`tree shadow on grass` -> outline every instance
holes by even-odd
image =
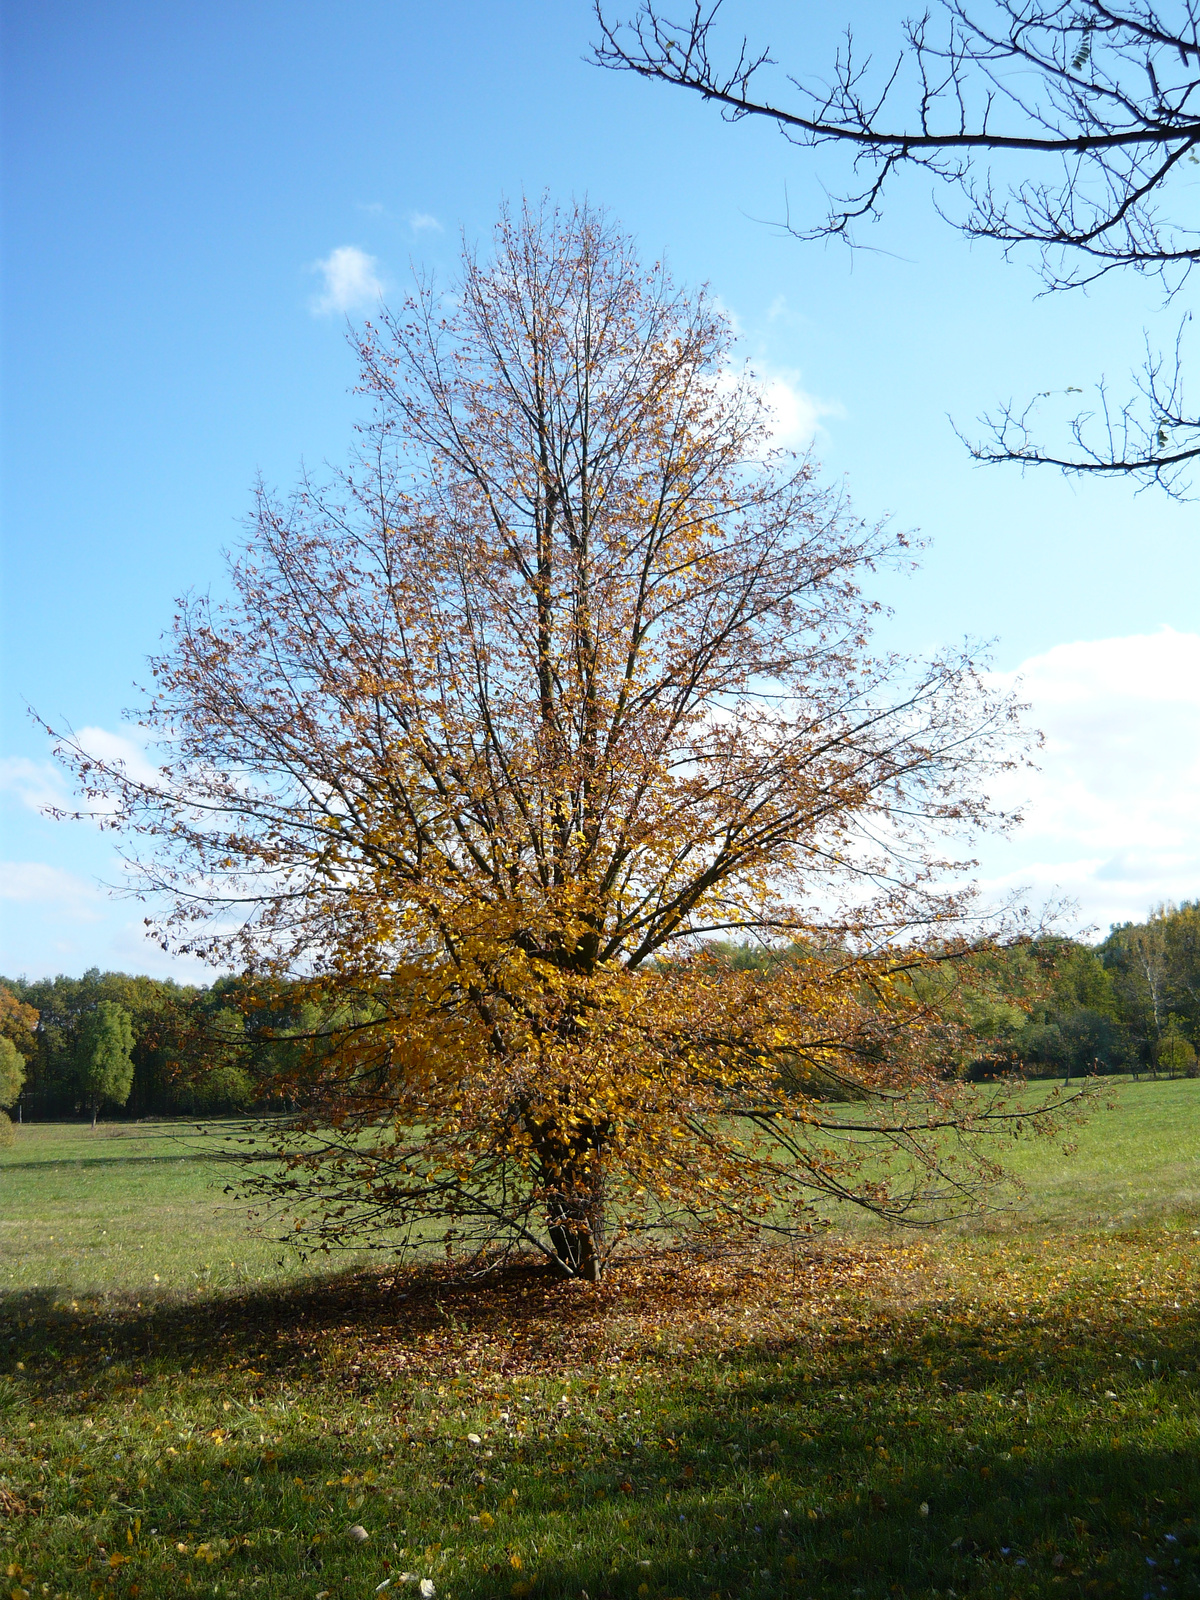
[[[145,1155],[113,1154],[75,1154],[52,1158],[33,1159],[26,1161],[5,1160],[2,1169],[4,1173],[25,1172],[48,1175],[67,1169],[83,1169],[90,1172],[96,1169],[111,1169],[123,1172],[128,1169],[186,1165],[201,1163],[211,1160],[205,1153],[195,1154],[177,1150],[171,1153]]]
[[[822,1505],[813,1520],[777,1489],[757,1490],[741,1482],[731,1495],[727,1472],[713,1471],[673,1493],[636,1489],[620,1551],[636,1552],[646,1565],[626,1559],[546,1562],[533,1589],[548,1596],[588,1594],[591,1600],[624,1600],[645,1592],[666,1596],[806,1594],[816,1596],[974,1595],[1181,1595],[1195,1592],[1200,1580],[1196,1512],[1200,1491],[1195,1452],[1140,1447],[1049,1452],[1028,1470],[994,1473],[989,1483],[971,1483],[937,1461],[890,1474],[886,1490],[871,1490],[848,1468],[841,1483],[828,1481],[838,1449],[818,1436],[807,1452],[792,1454],[785,1440],[779,1464],[802,1499],[810,1472],[823,1478]],[[482,1597],[495,1592],[484,1579],[463,1592]]]
[[[881,1252],[850,1248],[809,1252],[800,1264],[766,1258],[765,1270],[734,1257],[703,1265],[667,1251],[610,1273],[601,1285],[562,1281],[537,1260],[520,1259],[486,1276],[466,1280],[454,1266],[420,1263],[397,1269],[331,1273],[278,1284],[181,1295],[148,1287],[96,1296],[54,1286],[0,1291],[0,1372],[9,1370],[21,1351],[28,1367],[55,1384],[55,1363],[41,1360],[46,1348],[70,1349],[85,1369],[119,1358],[127,1363],[172,1363],[194,1374],[227,1370],[231,1359],[249,1360],[276,1376],[315,1371],[361,1388],[369,1370],[377,1381],[411,1375],[414,1379],[471,1365],[499,1376],[559,1373],[573,1366],[653,1355],[662,1332],[699,1318],[702,1339],[713,1333],[713,1315],[731,1324],[744,1310],[748,1282],[758,1281],[760,1297],[787,1276],[791,1299],[885,1264]],[[358,1361],[344,1360],[345,1341],[356,1341]],[[774,1342],[791,1335],[781,1323]],[[331,1340],[340,1353],[325,1357]]]
[[[368,1592],[403,1565],[427,1571],[451,1600],[666,1597],[971,1595],[1184,1597],[1200,1588],[1195,1508],[1200,1507],[1200,1429],[1196,1399],[1200,1330],[1191,1310],[1165,1320],[1158,1307],[1126,1314],[1118,1353],[1109,1326],[1082,1327],[1069,1299],[1034,1327],[1016,1330],[1001,1305],[933,1322],[920,1306],[878,1309],[822,1335],[797,1318],[790,1336],[719,1338],[690,1354],[659,1352],[657,1333],[684,1326],[697,1303],[737,1311],[737,1273],[697,1287],[687,1265],[666,1263],[600,1289],[558,1283],[526,1263],[471,1285],[433,1266],[158,1303],[69,1301],[45,1289],[0,1298],[0,1370],[20,1375],[44,1425],[101,1410],[108,1400],[184,1375],[205,1397],[176,1420],[178,1451],[138,1501],[140,1520],[186,1548],[181,1561],[219,1561],[227,1583],[268,1568],[275,1595]],[[507,1407],[476,1447],[455,1418],[474,1400]],[[305,1422],[267,1449],[258,1428],[269,1408],[305,1407]],[[344,1532],[351,1521],[370,1527],[371,1542],[352,1549]],[[450,1400],[430,1399],[457,1377]]]

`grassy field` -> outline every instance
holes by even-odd
[[[1073,1156],[1048,1143],[1013,1152],[1029,1196],[1021,1212],[915,1239],[848,1229],[800,1252],[739,1262],[650,1260],[614,1271],[602,1287],[556,1284],[532,1268],[469,1287],[432,1265],[315,1276],[277,1246],[251,1238],[204,1140],[169,1125],[26,1126],[0,1165],[0,1595],[345,1597],[418,1592],[404,1577],[432,1580],[439,1600],[776,1596],[1183,1596],[1200,1592],[1200,1082],[1132,1085],[1080,1132]]]
[[[298,1257],[252,1235],[245,1210],[223,1193],[229,1174],[212,1156],[223,1147],[222,1133],[237,1131],[237,1124],[216,1124],[209,1133],[191,1122],[102,1123],[94,1130],[80,1124],[33,1124],[17,1129],[13,1146],[0,1152],[0,1290],[53,1288],[74,1294],[142,1294],[151,1298],[197,1291],[225,1290],[299,1274],[303,1270]]]
[[[1121,1227],[1163,1216],[1185,1217],[1200,1212],[1200,1084],[1193,1080],[1143,1081],[1121,1083],[1110,1092],[1117,1102],[1113,1110],[1100,1110],[1072,1136],[1076,1149],[1067,1157],[1054,1141],[1032,1141],[1016,1146],[1005,1158],[1007,1167],[1027,1185],[1028,1196],[1014,1218],[1019,1225],[1074,1229],[1092,1226]],[[1045,1092],[1045,1085],[1037,1084],[1025,1091],[1031,1096]]]

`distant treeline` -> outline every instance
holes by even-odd
[[[323,1021],[284,984],[265,991],[242,979],[221,979],[206,988],[91,969],[80,978],[0,979],[0,1034],[11,1039],[25,1061],[25,1081],[17,1111],[28,1120],[79,1115],[87,1106],[89,1020],[100,1009],[120,1008],[130,1022],[132,1075],[127,1100],[109,1113],[128,1116],[217,1113],[269,1107],[286,1055]],[[1198,1074],[1196,1047],[1200,1044],[1200,901],[1158,908],[1145,922],[1120,925],[1096,947],[1058,937],[1026,941],[970,959],[965,979],[938,1000],[958,1007],[979,1047],[973,1058],[956,1060],[953,1069],[977,1077],[1017,1069],[1035,1076],[1134,1073]],[[746,946],[723,946],[722,952],[733,965],[769,966],[787,955]]]
[[[991,1046],[973,1066],[974,1076],[987,1072],[990,1062],[1034,1076],[1139,1073],[1197,1076],[1197,1046],[1200,1042],[1200,901],[1159,907],[1145,922],[1117,925],[1097,947],[1060,939],[1043,939],[1010,948],[984,960],[996,964],[995,1000],[980,1002],[975,1030]]]
[[[310,1025],[307,1008],[292,1002],[286,987],[275,986],[268,994],[240,979],[219,979],[210,987],[183,986],[173,981],[90,969],[80,979],[62,976],[46,980],[0,979],[0,1032],[12,1040],[25,1059],[25,1083],[17,1110],[26,1119],[67,1118],[88,1109],[89,1019],[106,1005],[119,1007],[131,1024],[131,1078],[127,1100],[109,1105],[108,1113],[136,1118],[150,1115],[205,1114],[263,1107],[270,1101],[272,1082],[290,1045],[288,1037]]]
[[[913,980],[914,987],[965,1026],[966,1035],[977,1042],[977,1053],[947,1057],[945,1068],[979,1078],[1014,1070],[1038,1077],[1125,1073],[1198,1075],[1197,1048],[1200,1044],[1200,903],[1161,906],[1143,923],[1117,925],[1099,946],[1054,936],[1018,941]],[[726,943],[718,948],[731,965],[768,969],[788,953]]]
[[[1033,1033],[1025,1043],[1024,1059],[1055,1069],[1059,1061],[1070,1062],[1083,1071],[1094,1056],[1101,1071],[1162,1071],[1197,1076],[1197,1048],[1200,1044],[1200,900],[1159,907],[1144,923],[1128,923],[1114,927],[1095,953],[1108,985],[1076,1010],[1050,1008],[1040,1025],[1046,1033]]]

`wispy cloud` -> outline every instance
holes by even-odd
[[[810,320],[806,315],[793,309],[783,293],[775,296],[766,313],[767,323],[778,323],[789,328],[803,328],[809,326]]]
[[[29,810],[42,814],[54,809],[72,811],[77,807],[94,815],[107,815],[112,806],[98,802],[85,802],[73,793],[66,771],[50,760],[36,760],[26,757],[0,758],[0,794],[10,795]],[[116,732],[100,727],[84,727],[75,736],[76,743],[96,762],[109,766],[119,765],[137,782],[155,784],[161,776],[142,743],[134,733]]]
[[[800,373],[794,369],[776,368],[758,359],[753,365],[754,373],[772,416],[772,437],[774,444],[782,448],[802,451],[808,449],[823,431],[823,418],[840,418],[846,414],[840,402],[822,399],[805,389],[800,380]]]
[[[30,810],[40,813],[50,807],[62,804],[67,794],[61,772],[50,761],[37,761],[23,757],[0,758],[0,793],[10,794]]]
[[[97,921],[102,920],[105,895],[100,888],[75,874],[46,862],[0,862],[0,901],[34,906],[43,911],[51,907],[76,920]]]
[[[1062,892],[1078,902],[1084,922],[1106,927],[1110,922],[1141,918],[1157,901],[1200,897],[1200,635],[1164,629],[1157,633],[1062,644],[1023,663],[1014,674],[996,675],[997,685],[1012,686],[1032,705],[1028,720],[1046,735],[1036,773],[1012,774],[996,798],[1022,804],[1027,822],[1008,844],[987,849],[984,872],[990,888],[1027,882],[1047,897]]]
[[[408,223],[414,234],[425,232],[435,232],[440,233],[444,231],[443,225],[437,217],[429,213],[417,211],[413,211],[408,214]]]
[[[19,973],[35,978],[63,972],[79,972],[90,966],[173,977],[180,981],[212,982],[213,970],[198,960],[162,951],[161,944],[146,927],[140,906],[134,915],[100,883],[45,861],[0,861],[0,972]],[[119,876],[116,861],[110,862],[112,876]]]
[[[354,246],[336,247],[327,258],[314,264],[312,270],[324,276],[324,291],[310,300],[310,309],[314,315],[345,313],[375,304],[382,296],[384,291],[376,258]]]

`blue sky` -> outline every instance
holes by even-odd
[[[830,169],[789,148],[767,125],[729,125],[691,98],[587,65],[592,20],[585,0],[312,3],[11,0],[4,7],[3,761],[0,971],[186,970],[140,939],[141,907],[107,898],[97,884],[116,875],[109,841],[89,826],[49,822],[35,808],[57,792],[46,740],[23,709],[113,737],[181,590],[221,585],[221,551],[237,541],[255,475],[286,488],[301,464],[341,458],[357,411],[343,307],[373,278],[398,299],[415,262],[450,273],[460,237],[484,238],[502,197],[541,192],[602,202],[685,282],[707,281],[739,323],[745,350],[777,384],[798,429],[815,422],[818,455],[869,517],[887,513],[932,541],[917,579],[887,582],[889,643],[916,652],[971,636],[992,640],[997,671],[1025,670],[1036,717],[1049,737],[1025,835],[986,854],[985,881],[1075,896],[1085,923],[1137,915],[1156,899],[1200,895],[1200,642],[1196,630],[1200,511],[1118,482],[1084,484],[973,466],[951,431],[999,400],[1125,374],[1140,356],[1143,325],[1169,338],[1182,305],[1164,314],[1153,284],[1116,279],[1087,296],[1037,298],[1031,267],[966,243],[937,220],[921,182],[904,185],[867,253],[799,244],[770,221],[816,214]],[[729,15],[793,55],[825,60],[833,43],[826,8],[745,1]],[[903,12],[878,1],[838,11],[882,48]]]

